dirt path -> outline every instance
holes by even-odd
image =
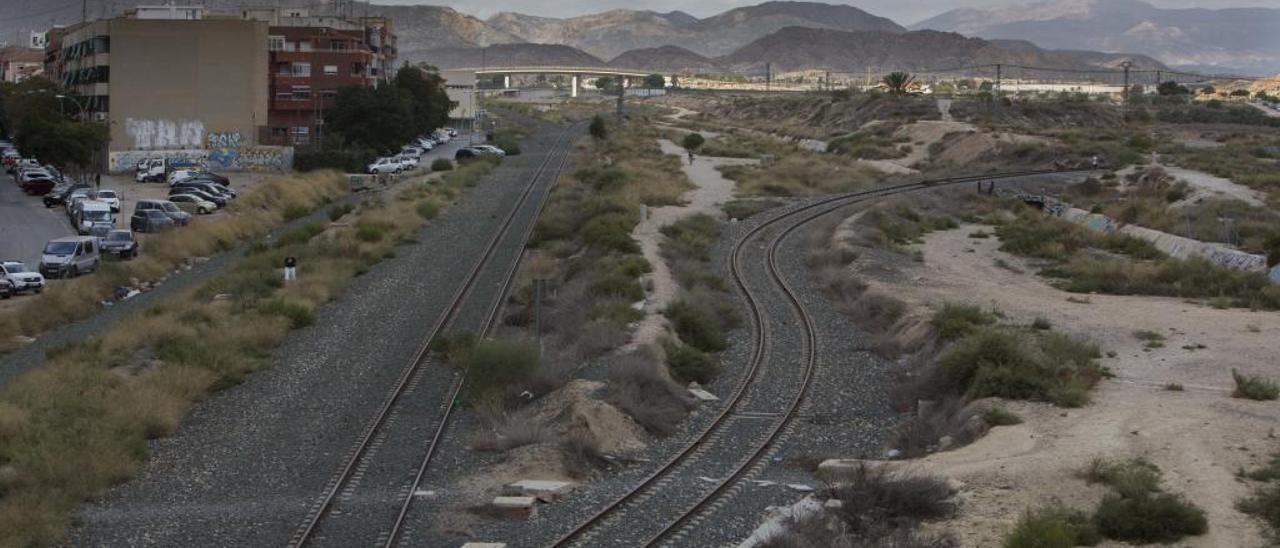
[[[697,156],[692,165],[684,160],[687,156],[683,148],[668,140],[662,139],[659,143],[664,153],[682,157],[682,170],[697,188],[682,195],[683,205],[647,209],[647,215],[633,230],[631,235],[640,245],[642,254],[652,267],[652,272],[647,275],[647,291],[643,309],[645,316],[640,322],[632,341],[622,350],[626,351],[656,342],[666,328],[666,321],[661,312],[677,294],[678,287],[667,264],[660,254],[660,247],[663,237],[660,232],[662,228],[689,216],[702,213],[723,217],[720,206],[732,199],[736,186],[733,181],[724,177],[717,168],[724,165],[755,165],[759,160]]]
[[[1265,207],[1267,198],[1265,193],[1214,175],[1194,170],[1176,167],[1160,163],[1158,155],[1152,165],[1163,169],[1171,176],[1187,184],[1192,190],[1192,194],[1172,206],[1176,207],[1195,203],[1207,197],[1223,197],[1238,200],[1256,207]],[[1130,167],[1117,173],[1123,181],[1126,175],[1136,171],[1136,167]]]
[[[907,270],[897,283],[874,281],[873,285],[916,305],[937,306],[948,300],[997,307],[1012,323],[1028,323],[1039,316],[1050,321],[1054,329],[1094,341],[1115,355],[1102,361],[1117,377],[1102,383],[1093,394],[1094,403],[1081,409],[1066,410],[1042,404],[1010,401],[1008,407],[1027,421],[1022,425],[999,428],[973,445],[918,461],[922,469],[964,482],[965,506],[958,519],[938,526],[959,535],[965,546],[996,546],[1022,511],[1056,498],[1073,507],[1090,510],[1105,491],[1079,479],[1074,474],[1095,457],[1122,458],[1143,456],[1163,469],[1166,490],[1184,494],[1207,511],[1211,532],[1179,545],[1201,547],[1254,546],[1262,543],[1258,524],[1235,509],[1235,502],[1247,494],[1247,486],[1234,478],[1236,470],[1258,466],[1280,448],[1275,426],[1280,423],[1280,404],[1231,399],[1231,369],[1280,379],[1280,313],[1219,310],[1169,298],[1090,295],[1087,303],[1068,302],[1067,297],[1083,297],[1056,290],[1034,275],[1035,268],[998,250],[998,239],[970,239],[969,234],[986,227],[966,226],[959,229],[931,234],[923,245],[924,263]],[[1134,335],[1136,330],[1151,330],[1167,337],[1162,348],[1146,349]],[[1162,387],[1171,382],[1183,384],[1185,392],[1168,391]]]

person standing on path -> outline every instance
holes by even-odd
[[[289,256],[284,259],[284,281],[292,281],[296,280],[296,266],[297,262],[296,258],[292,256]]]
[[[691,165],[693,165],[695,156],[694,151],[691,149],[687,149],[688,157],[690,166]]]

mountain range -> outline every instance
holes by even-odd
[[[539,17],[504,11],[484,20],[441,5],[358,5],[355,9],[393,18],[402,60],[446,66],[490,59],[520,59],[529,62],[610,63],[671,73],[675,71],[754,70],[769,62],[776,70],[808,69],[859,70],[866,67],[917,69],[953,64],[1031,63],[1062,68],[1114,67],[1127,58],[1142,67],[1170,66],[1218,72],[1280,73],[1280,8],[1160,9],[1137,0],[1045,0],[1019,7],[954,10],[911,26],[910,31],[935,30],[943,33],[909,32],[909,28],[849,5],[816,2],[772,2],[740,7],[702,19],[680,11],[619,10],[566,18]],[[79,9],[49,10],[46,0],[8,0],[0,30],[6,37],[38,21],[68,23],[79,19]],[[114,0],[87,0],[90,17],[119,14],[125,4]],[[215,10],[237,10],[244,0],[203,0],[204,5]],[[282,7],[315,7],[326,0],[275,0]],[[493,51],[469,52],[487,46]]]
[[[1110,52],[1124,51],[1149,55],[1177,68],[1214,72],[1233,72],[1273,75],[1280,71],[1280,9],[1267,8],[1187,9],[1163,9],[1138,0],[1047,0],[1025,5],[986,9],[956,9],[913,25],[912,29],[933,29],[992,39],[1030,40],[1042,47],[1054,49],[1083,49]]]

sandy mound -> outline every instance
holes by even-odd
[[[602,392],[606,383],[579,379],[572,381],[564,387],[542,398],[528,411],[531,417],[550,428],[562,438],[574,431],[587,431],[596,439],[603,453],[614,455],[623,454],[642,449],[647,446],[648,434],[633,419],[612,405],[593,396]]]
[[[1208,535],[1186,539],[1180,547],[1259,546],[1262,538],[1257,522],[1237,511],[1234,503],[1248,494],[1248,486],[1235,480],[1235,471],[1260,466],[1280,447],[1274,428],[1280,423],[1280,405],[1229,398],[1232,369],[1280,379],[1280,313],[1220,310],[1168,298],[1090,295],[1087,302],[1067,302],[1069,294],[1055,289],[1033,274],[1036,269],[1021,259],[998,251],[998,240],[968,238],[969,234],[985,227],[968,226],[929,235],[922,247],[925,261],[894,278],[902,282],[872,281],[872,285],[919,306],[937,306],[948,300],[999,308],[1011,322],[1026,323],[1040,316],[1050,321],[1054,329],[1093,341],[1114,354],[1102,361],[1117,377],[1099,384],[1088,407],[1068,410],[1036,403],[1012,402],[1007,406],[1027,421],[1022,425],[997,428],[974,444],[918,461],[925,471],[954,478],[966,484],[966,503],[958,518],[938,526],[958,534],[964,546],[997,546],[1023,510],[1056,498],[1078,509],[1091,510],[1105,491],[1075,476],[1094,457],[1117,458],[1145,457],[1163,470],[1165,490],[1184,494],[1207,511],[1211,529]],[[1133,333],[1137,330],[1151,330],[1165,335],[1165,347],[1148,350]],[[1169,381],[1184,385],[1183,393],[1162,389]]]

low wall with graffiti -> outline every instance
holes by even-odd
[[[263,172],[292,170],[295,150],[291,147],[263,146],[237,146],[235,147],[176,150],[134,150],[111,152],[109,156],[111,173],[133,173],[137,163],[143,159],[159,158],[197,162],[214,171],[246,171]]]

